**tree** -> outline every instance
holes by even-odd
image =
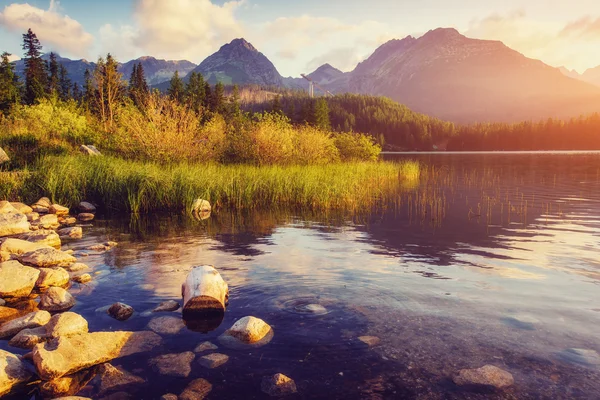
[[[212,98],[212,92],[210,84],[206,81],[204,83],[205,87],[204,92],[205,92],[204,103],[204,107],[206,110],[210,110],[211,106]]]
[[[47,94],[51,96],[58,95],[59,91],[60,82],[59,71],[59,66],[56,55],[53,51],[49,55],[49,59],[47,63],[48,78],[47,81],[47,88],[46,90]]]
[[[205,82],[202,74],[192,71],[189,76],[189,80],[186,86],[185,90],[185,94],[186,100],[192,109],[199,115],[206,106],[206,91]]]
[[[240,104],[240,99],[239,88],[237,84],[235,84],[232,89],[232,93],[229,99],[228,111],[230,116],[237,116],[241,113]]]
[[[271,106],[271,111],[274,113],[280,113],[282,112],[281,101],[281,96],[278,94],[273,98]]]
[[[141,63],[134,63],[133,70],[129,82],[129,96],[133,101],[135,105],[139,107],[144,104],[147,97],[149,93],[149,89],[146,81],[145,74],[142,64]]]
[[[66,101],[70,98],[76,96],[72,95],[72,84],[70,79],[69,79],[67,71],[63,64],[60,64],[59,71],[59,96],[61,100]]]
[[[118,72],[118,65],[116,61],[109,52],[105,62],[101,57],[98,61],[93,77],[93,83],[95,91],[93,110],[99,115],[100,119],[104,124],[106,130],[109,130],[114,124],[118,106],[120,105],[123,99],[125,88],[122,82],[122,74]]]
[[[14,67],[10,62],[9,57],[11,54],[5,52],[1,54],[0,69],[0,113],[9,113],[13,106],[17,104],[19,100],[19,87],[18,78],[14,71]]]
[[[87,110],[91,110],[93,107],[95,95],[95,90],[92,78],[90,71],[87,68],[84,74],[84,83],[82,97],[82,104]]]
[[[182,102],[184,98],[185,90],[183,80],[179,76],[178,70],[177,72],[176,70],[173,76],[170,81],[170,86],[167,92],[170,97],[174,100],[178,102]]]
[[[212,93],[211,100],[211,104],[210,108],[212,112],[216,113],[223,114],[225,107],[225,103],[224,86],[222,82],[217,82]]]
[[[314,118],[313,116],[314,125],[319,128],[325,130],[331,130],[331,125],[329,115],[329,110],[327,102],[324,98],[320,97],[315,103],[314,108]]]
[[[41,52],[42,46],[34,33],[29,29],[27,33],[22,35],[23,39],[24,61],[25,67],[24,74],[25,78],[24,101],[27,104],[33,104],[39,99],[44,97],[47,83],[47,76],[45,70],[45,64],[41,56]]]

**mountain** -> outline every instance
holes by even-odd
[[[154,85],[169,80],[177,69],[182,77],[184,76],[196,67],[196,64],[186,61],[176,61],[158,60],[152,57],[141,57],[137,59],[129,61],[123,64],[119,63],[118,69],[123,75],[123,80],[128,80],[131,74],[134,63],[141,63],[144,69],[146,78],[149,84]],[[87,68],[91,71],[95,68],[96,64],[83,59],[79,60],[73,60],[61,57],[57,54],[57,60],[60,64],[64,65],[71,80],[81,86],[84,84],[84,75]],[[21,77],[23,77],[25,65],[23,60],[19,60],[14,62],[16,73]],[[49,53],[45,53],[42,57],[46,62],[49,58]]]
[[[318,68],[312,73],[307,76],[319,84],[327,84],[339,79],[345,74],[341,71],[333,67],[328,63],[323,65]]]
[[[429,32],[417,39],[410,36],[401,40],[394,40],[383,45],[349,74],[348,83],[333,82],[325,87],[338,92],[350,92],[385,96],[404,104],[413,110],[451,121],[468,123],[482,121],[512,122],[532,119],[536,120],[550,117],[565,118],[600,110],[600,89],[589,84],[566,77],[560,71],[537,60],[530,59],[504,45],[500,42],[467,38],[455,30],[440,28]]]
[[[570,70],[563,66],[558,68],[560,72],[564,75],[574,79],[581,79],[581,74],[580,74],[575,70]]]
[[[600,86],[600,66],[597,67],[588,69],[581,75],[581,79],[587,82],[591,83],[595,85]]]
[[[227,85],[234,84],[256,84],[266,86],[283,86],[283,79],[271,61],[248,42],[244,39],[235,39],[230,43],[223,46],[215,53],[204,60],[199,66],[194,69],[194,72],[201,73],[208,82],[213,84],[219,81]]]

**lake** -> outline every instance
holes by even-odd
[[[72,310],[88,319],[91,330],[142,330],[155,315],[144,313],[166,299],[181,300],[181,285],[193,265],[213,264],[230,287],[229,305],[222,323],[206,334],[187,330],[165,337],[164,345],[155,351],[112,362],[148,381],[128,389],[131,399],[158,399],[163,393],[181,393],[189,381],[202,376],[214,386],[208,399],[265,399],[260,387],[262,377],[280,372],[295,380],[299,393],[288,398],[343,399],[427,399],[600,398],[600,153],[560,153],[384,154],[386,160],[418,159],[423,169],[420,185],[398,195],[398,200],[384,209],[366,210],[361,215],[259,212],[248,214],[219,211],[203,222],[175,215],[100,218],[84,230],[84,238],[62,247],[76,249],[111,239],[120,245],[106,253],[91,252],[81,260],[95,269],[94,282],[71,288],[78,302]],[[207,339],[230,357],[226,364],[210,371],[194,361],[189,379],[159,376],[146,362],[157,354],[188,352]],[[248,315],[259,317],[273,326],[274,339],[263,347],[244,349],[223,348],[217,338],[237,320]],[[460,369],[481,367],[489,363],[512,373],[516,384],[502,391],[481,391],[457,387],[450,378]],[[137,312],[126,322],[115,321],[99,308],[118,301],[131,305]],[[356,340],[364,335],[380,338],[380,343],[369,348]],[[3,340],[0,347],[12,351]]]

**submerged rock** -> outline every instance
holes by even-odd
[[[24,349],[32,349],[38,344],[44,342],[48,339],[45,326],[35,328],[25,329],[21,331],[10,340],[8,344],[13,347]]]
[[[261,384],[261,390],[265,393],[273,397],[283,396],[297,392],[297,388],[295,382],[290,378],[281,373],[277,373],[276,375],[263,377]]]
[[[29,232],[30,228],[30,224],[25,215],[17,212],[13,212],[9,213],[0,213],[0,237],[20,234],[24,233]]]
[[[60,250],[62,244],[59,235],[55,231],[51,230],[47,230],[41,229],[41,230],[29,232],[24,234],[20,236],[20,239],[30,242],[42,245],[46,245]]]
[[[358,336],[358,341],[369,347],[372,347],[377,345],[380,343],[380,339],[378,337],[372,336],[360,336],[359,338]]]
[[[63,206],[58,204],[52,204],[49,208],[49,213],[57,215],[68,215],[69,213],[69,208]]]
[[[65,337],[88,333],[88,324],[87,320],[77,313],[71,312],[65,312],[53,316],[48,323],[44,326],[46,334],[49,338],[55,338],[61,336]]]
[[[31,379],[32,375],[25,363],[20,360],[19,357],[11,353],[0,349],[0,397],[12,391],[15,386],[27,382]]]
[[[25,329],[36,328],[45,325],[51,318],[50,314],[46,311],[36,311],[12,320],[0,325],[0,339],[10,337],[15,335],[21,331]]]
[[[73,281],[78,283],[83,284],[90,282],[92,279],[91,275],[86,273],[86,274],[79,275],[72,278]]]
[[[169,393],[162,395],[160,398],[160,400],[178,400],[178,396],[174,394]]]
[[[134,309],[130,306],[123,303],[118,302],[111,305],[107,312],[110,316],[120,321],[124,321],[131,317],[134,313]]]
[[[271,330],[271,328],[264,320],[251,316],[247,316],[236,321],[232,327],[224,333],[235,338],[244,343],[251,344],[259,341],[265,337]]]
[[[97,370],[97,374],[93,382],[98,389],[99,393],[102,394],[109,391],[126,389],[128,386],[136,384],[141,384],[146,381],[142,378],[134,375],[122,369],[115,367],[109,363],[105,363],[98,366]]]
[[[90,267],[87,265],[83,263],[81,263],[77,262],[79,263],[75,263],[65,268],[70,272],[77,272],[89,269]]]
[[[454,383],[460,386],[468,385],[493,387],[497,389],[500,389],[508,387],[514,384],[514,380],[512,374],[495,366],[489,365],[484,365],[486,366],[476,369],[464,369],[459,371],[453,378]]]
[[[185,352],[183,353],[162,355],[154,358],[149,361],[149,365],[153,366],[161,375],[173,376],[176,377],[188,377],[191,372],[191,364],[195,357],[194,352]]]
[[[600,366],[600,356],[597,351],[590,349],[574,348],[570,348],[560,353],[560,357],[567,361],[590,366]]]
[[[91,213],[79,213],[77,217],[78,220],[86,222],[87,221],[92,221],[95,217],[95,215]]]
[[[169,316],[165,316],[163,317],[158,317],[151,320],[148,325],[148,328],[153,331],[160,334],[176,334],[180,332],[185,326],[185,325],[181,318]]]
[[[64,289],[59,287],[50,287],[41,297],[39,305],[40,309],[54,312],[58,312],[65,311],[71,308],[75,305],[75,300],[71,294]]]
[[[216,368],[224,364],[229,360],[229,356],[219,353],[210,353],[212,354],[204,355],[198,359],[199,364],[207,368],[212,369]]]
[[[62,251],[52,248],[44,248],[23,254],[20,258],[21,262],[39,267],[45,267],[68,266],[76,261],[75,257]]]
[[[92,203],[84,201],[81,201],[78,206],[78,210],[82,213],[92,213],[96,212],[96,208]]]
[[[57,232],[61,238],[70,239],[81,239],[83,236],[82,228],[77,226],[75,227],[63,228],[59,230]]]
[[[153,312],[174,311],[175,311],[180,308],[180,306],[178,302],[173,300],[169,300],[159,304],[153,311]]]
[[[212,385],[206,380],[202,378],[194,380],[190,382],[183,392],[179,395],[179,400],[201,400],[207,397],[212,389]]]
[[[96,373],[96,368],[91,368],[91,369],[80,371],[70,375],[43,382],[39,387],[40,393],[44,398],[55,398],[58,396],[70,396],[76,394],[92,380]]]
[[[40,273],[38,278],[36,282],[36,287],[40,289],[46,289],[53,286],[58,287],[65,287],[69,284],[70,277],[69,273],[64,269],[60,267],[53,268],[39,268]]]
[[[29,296],[35,286],[40,273],[37,269],[25,266],[18,262],[13,260],[0,263],[0,297],[10,298],[16,298]]]
[[[200,353],[209,350],[217,350],[218,348],[218,346],[217,346],[212,343],[208,341],[206,341],[204,342],[199,344],[194,350],[195,353]]]

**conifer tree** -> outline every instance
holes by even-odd
[[[206,110],[210,110],[211,108],[212,96],[212,92],[210,84],[206,81],[203,83],[205,84],[204,107]]]
[[[232,89],[232,93],[229,99],[229,108],[228,106],[230,116],[237,116],[241,113],[240,104],[240,97],[239,88],[237,84],[235,84]]]
[[[319,128],[325,130],[331,130],[331,125],[329,115],[329,110],[327,102],[324,98],[320,97],[315,103],[314,108],[314,115],[313,117],[314,125]]]
[[[129,84],[129,95],[133,102],[139,107],[143,105],[147,96],[149,93],[149,89],[145,78],[145,74],[141,62],[139,63],[134,63],[133,69],[130,77]]]
[[[53,96],[58,95],[60,88],[59,66],[56,55],[53,51],[49,55],[49,59],[47,63],[48,78],[47,81],[47,87],[46,91],[48,95]]]
[[[176,70],[173,76],[170,81],[170,86],[167,92],[170,97],[174,100],[178,102],[182,102],[184,98],[185,90],[183,80],[179,76],[178,70],[177,72]]]
[[[212,93],[211,98],[211,104],[210,108],[212,112],[216,113],[223,114],[225,107],[225,103],[224,86],[222,82],[217,82]]]
[[[25,104],[33,104],[39,99],[44,97],[47,83],[47,77],[45,69],[45,64],[41,56],[41,51],[42,47],[36,35],[29,29],[27,33],[22,35],[23,39],[24,61],[25,67],[24,74],[25,78],[24,97]]]
[[[66,101],[70,98],[73,97],[72,92],[72,84],[70,79],[69,79],[67,71],[63,64],[60,64],[59,71],[59,96],[61,100]]]
[[[90,72],[87,68],[84,74],[84,83],[82,97],[82,105],[88,110],[92,110],[95,96],[95,89],[93,83],[92,77]]]
[[[199,115],[206,106],[206,89],[204,79],[202,74],[192,71],[189,76],[189,80],[187,84],[185,89],[185,93],[186,101],[195,112]]]
[[[1,54],[0,69],[0,113],[7,113],[18,103],[20,98],[18,77],[14,72],[14,68],[9,59],[10,54],[6,52]]]

